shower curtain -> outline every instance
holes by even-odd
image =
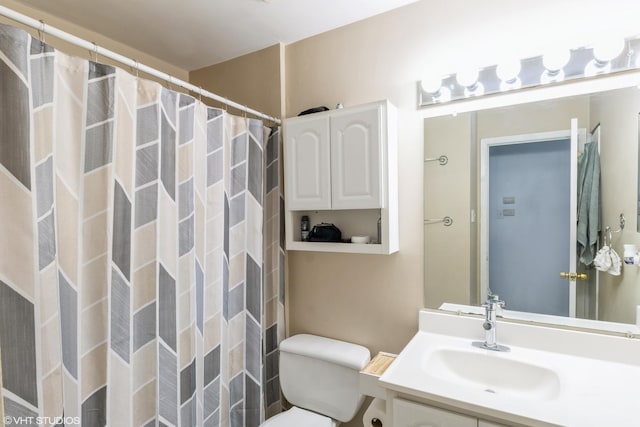
[[[266,415],[280,411],[280,397],[277,367],[277,345],[283,334],[283,290],[282,205],[278,169],[280,146],[279,129],[266,129],[259,120],[237,117],[114,67],[67,56],[20,30],[3,24],[0,28],[0,349],[5,425],[160,426],[258,426]]]

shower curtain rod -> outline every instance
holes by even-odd
[[[20,13],[4,6],[0,6],[0,15],[33,28],[39,31],[42,31],[43,35],[50,35],[95,53],[97,58],[98,55],[110,58],[122,64],[127,65],[134,69],[148,74],[196,93],[201,96],[209,98],[229,106],[257,117],[262,118],[280,125],[281,120],[238,103],[234,102],[214,93],[208,91],[149,66],[142,64],[137,61],[101,47],[94,43],[78,37],[57,28],[47,25],[43,22]]]

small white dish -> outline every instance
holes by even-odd
[[[351,239],[351,243],[362,244],[366,244],[370,243],[370,236],[366,235],[368,236],[352,236]]]

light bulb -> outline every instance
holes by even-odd
[[[420,82],[422,90],[428,93],[431,97],[433,103],[442,103],[447,102],[451,100],[451,92],[449,88],[442,85],[442,78],[433,76],[427,76]]]
[[[445,86],[441,86],[443,87],[440,87],[435,96],[433,96],[433,101],[436,103],[443,103],[447,102],[451,100],[451,92],[449,88]]]
[[[500,90],[504,92],[509,90],[518,89],[520,88],[522,84],[518,76],[521,70],[521,62],[518,60],[508,60],[500,63],[496,66],[496,74],[501,81],[500,84]]]
[[[596,59],[601,62],[607,62],[612,60],[620,55],[624,49],[625,45],[625,40],[622,38],[610,38],[601,39],[593,45],[593,54]]]
[[[478,79],[479,72],[477,68],[468,68],[457,73],[456,78],[457,82],[462,86],[467,88],[471,87],[475,85]]]
[[[511,83],[516,81],[521,70],[521,62],[518,60],[510,60],[499,63],[496,68],[496,73],[498,77],[502,82]]]
[[[564,68],[568,63],[571,57],[571,52],[569,49],[559,48],[554,48],[545,53],[542,58],[543,65],[545,69],[540,78],[540,83],[545,84],[563,81],[565,77]]]
[[[605,74],[611,72],[611,62],[609,61],[601,62],[596,59],[592,59],[585,67],[584,72],[584,77],[591,77],[595,76],[599,74]]]
[[[434,76],[426,76],[421,82],[421,86],[423,90],[429,93],[435,93],[439,91],[441,87],[442,83],[442,78]]]
[[[545,70],[542,74],[540,78],[540,82],[543,84],[546,84],[554,82],[560,82],[564,80],[565,76],[564,70],[560,69],[561,70],[553,71]]]
[[[484,95],[485,91],[484,86],[481,82],[477,82],[472,85],[473,86],[465,87],[464,92],[465,97],[480,96]]]
[[[552,72],[560,71],[566,66],[570,59],[571,53],[568,49],[556,49],[543,54],[543,66],[548,70]]]
[[[520,79],[516,77],[516,79],[509,81],[501,81],[500,86],[500,91],[505,92],[510,90],[519,89],[522,87],[522,83]]]

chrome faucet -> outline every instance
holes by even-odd
[[[485,342],[475,341],[472,344],[477,347],[494,351],[510,351],[509,347],[497,344],[496,335],[496,310],[505,306],[505,302],[499,299],[499,296],[494,294],[490,294],[487,300],[483,305],[485,309],[485,320],[483,323],[483,328],[485,331]]]

